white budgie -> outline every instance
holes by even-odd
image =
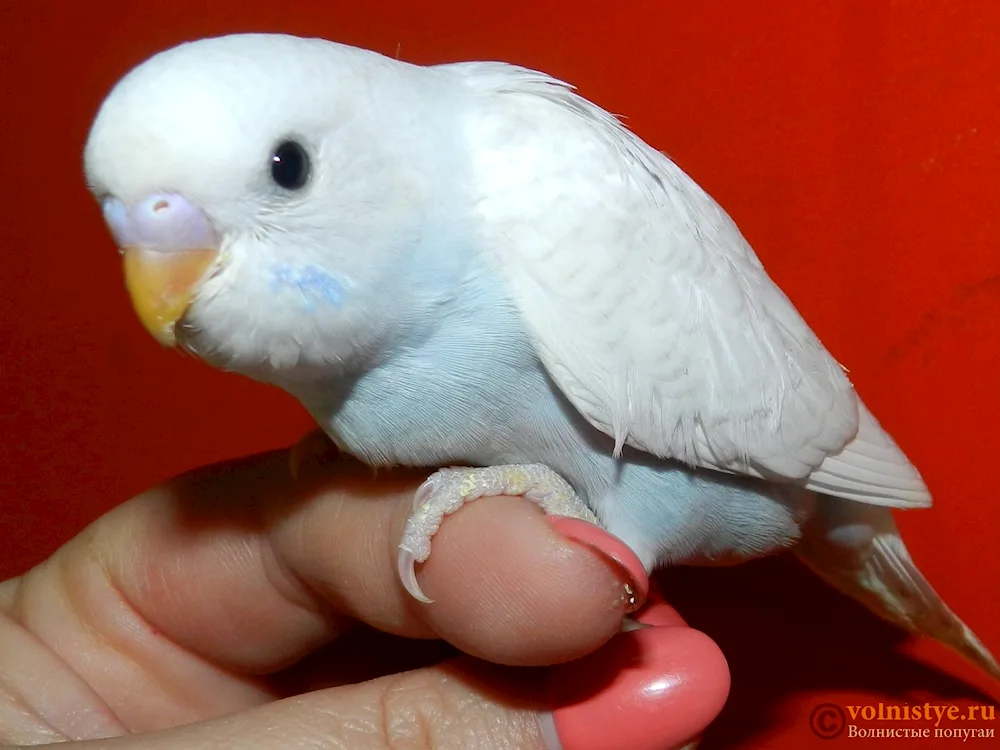
[[[128,288],[143,324],[165,345],[180,345],[206,362],[282,387],[299,399],[338,446],[373,465],[464,466],[431,475],[401,543],[400,572],[410,591],[421,598],[412,567],[426,558],[442,515],[483,494],[525,494],[549,511],[596,521],[630,546],[645,566],[733,562],[791,548],[825,579],[893,622],[944,641],[999,678],[1000,667],[978,639],[943,603],[914,565],[897,532],[890,508],[925,508],[932,502],[921,476],[860,400],[847,377],[773,281],[728,215],[677,166],[566,85],[539,72],[496,62],[416,66],[348,46],[278,35],[237,35],[188,43],[153,57],[121,80],[101,107],[85,149],[86,174],[124,257]]]

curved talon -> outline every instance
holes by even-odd
[[[412,597],[425,604],[430,604],[434,601],[426,596],[422,591],[417,581],[416,577],[415,566],[417,561],[413,553],[401,545],[397,562],[397,571],[400,580],[404,588]]]
[[[414,511],[418,510],[430,496],[436,484],[432,481],[434,477],[433,476],[423,482],[418,488],[414,494],[412,504]]]
[[[629,632],[642,629],[644,628],[653,627],[637,620],[630,616],[625,616],[622,621],[621,632]]]
[[[437,533],[443,518],[457,511],[466,503],[485,496],[510,495],[521,495],[538,505],[547,514],[575,518],[599,525],[598,519],[563,478],[542,464],[512,465],[473,468],[453,467],[440,469],[425,480],[413,494],[413,511],[400,538],[397,571],[400,581],[407,592],[422,604],[433,602],[422,591],[416,579],[415,565],[428,559],[431,552],[431,538]]]

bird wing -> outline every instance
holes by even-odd
[[[481,247],[501,274],[553,381],[590,424],[615,439],[617,453],[626,445],[692,466],[797,483],[823,493],[879,505],[902,507],[928,506],[931,500],[920,474],[860,400],[845,373],[774,282],[727,213],[670,159],[645,144],[611,115],[574,93],[568,85],[537,72],[499,64],[466,64],[462,74],[475,80],[479,100],[465,131],[472,147],[472,174]]]

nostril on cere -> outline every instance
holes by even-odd
[[[212,224],[200,209],[182,196],[169,194],[155,194],[127,204],[116,198],[106,199],[104,206],[105,218],[120,247],[137,246],[163,252],[196,248],[212,248],[217,246],[219,239]]]

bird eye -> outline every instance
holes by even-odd
[[[271,157],[271,177],[277,185],[288,190],[297,190],[303,187],[309,178],[310,168],[308,155],[302,145],[292,140],[288,140],[279,144]]]

